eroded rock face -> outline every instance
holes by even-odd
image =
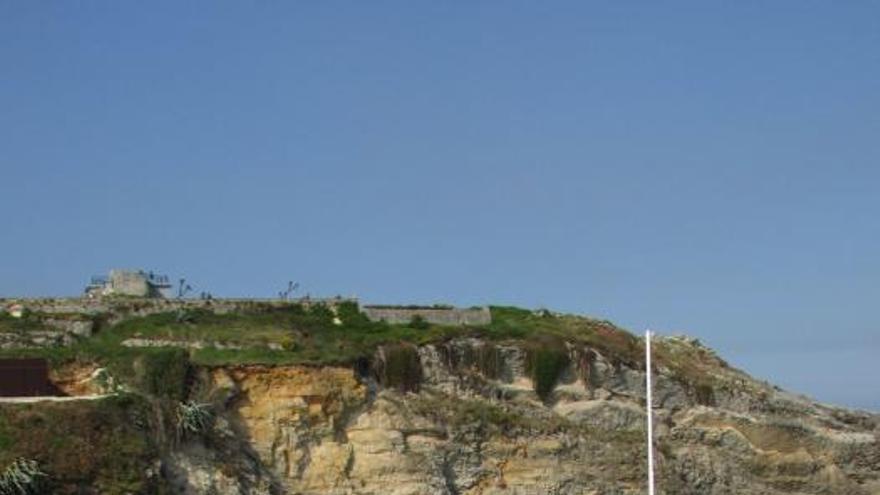
[[[114,380],[107,370],[93,363],[75,361],[50,370],[50,381],[64,394],[70,396],[83,396],[107,394],[114,390]]]
[[[353,410],[365,405],[366,387],[358,381],[350,368],[328,367],[315,368],[307,367],[244,367],[227,370],[221,368],[212,373],[213,385],[231,394],[228,400],[233,427],[246,437],[263,463],[271,468],[284,479],[301,479],[312,461],[314,451],[324,442],[333,442],[344,429],[344,423]]]
[[[211,452],[184,449],[168,462],[184,493],[414,494],[570,494],[623,495],[644,493],[644,372],[633,365],[612,362],[595,349],[569,348],[572,357],[549,400],[540,400],[527,371],[525,352],[514,344],[493,346],[474,339],[418,348],[422,380],[418,393],[379,388],[369,373],[360,376],[348,367],[242,367],[211,370],[208,391],[224,408],[219,422],[230,442],[240,441],[243,460],[238,467],[221,469]],[[757,382],[740,372],[720,365],[713,372],[713,390],[697,390],[670,369],[658,369],[656,415],[660,494],[880,494],[880,421],[877,416],[823,406]]]

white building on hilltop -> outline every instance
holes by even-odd
[[[146,272],[142,270],[129,270],[113,269],[108,276],[93,276],[84,293],[89,297],[94,297],[112,295],[120,295],[136,297],[157,298],[167,297],[165,291],[171,288],[168,276],[156,274],[152,271]]]

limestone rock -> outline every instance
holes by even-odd
[[[345,367],[259,366],[212,369],[209,389],[222,406],[229,437],[253,454],[253,463],[239,461],[237,471],[222,470],[211,452],[190,448],[166,461],[183,493],[279,493],[353,495],[381,494],[520,495],[557,494],[632,495],[644,493],[645,470],[643,369],[610,359],[594,349],[571,348],[574,357],[589,355],[589,361],[573,359],[547,403],[537,399],[524,364],[524,352],[514,344],[494,344],[489,357],[485,341],[465,339],[419,348],[423,382],[418,393],[380,389],[372,378]],[[880,417],[831,407],[775,389],[722,364],[712,364],[712,390],[696,386],[676,368],[659,369],[656,394],[658,478],[661,494],[708,495],[752,494],[773,495],[798,494],[880,495]],[[675,340],[667,352],[708,353],[694,342]]]

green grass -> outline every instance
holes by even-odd
[[[182,349],[171,348],[144,354],[137,359],[134,364],[134,369],[138,377],[139,389],[155,397],[160,397],[181,402],[185,400],[188,394],[189,379],[191,374],[188,352]]]
[[[521,308],[492,306],[492,323],[486,328],[484,336],[491,339],[518,339],[534,341],[554,337],[576,344],[594,347],[611,359],[626,364],[640,363],[643,345],[638,338],[609,322],[581,316],[538,313]]]
[[[16,318],[5,312],[0,312],[0,333],[22,332],[46,330],[49,329],[44,323],[41,317],[32,313],[27,313],[21,318]]]
[[[334,315],[327,307],[315,306],[308,309],[295,305],[278,308],[258,305],[235,313],[217,314],[202,310],[180,313],[172,312],[128,319],[113,326],[103,328],[90,338],[80,340],[68,347],[17,349],[0,350],[0,357],[42,357],[57,365],[72,361],[95,362],[107,367],[113,376],[140,391],[155,394],[157,388],[141,380],[145,374],[138,366],[168,353],[181,352],[172,348],[131,348],[122,345],[123,341],[133,337],[179,341],[202,341],[208,344],[207,348],[191,351],[190,362],[200,365],[279,364],[348,365],[363,357],[371,356],[380,345],[404,342],[418,344],[445,339],[466,333],[468,329],[432,326],[426,329],[418,329],[403,325],[390,325],[383,322],[371,322],[354,308],[343,305],[337,310],[343,325],[333,324]],[[214,342],[242,346],[244,349],[219,349],[212,346]],[[275,343],[284,346],[282,350],[271,349],[269,345]]]

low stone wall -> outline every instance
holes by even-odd
[[[347,302],[357,303],[357,299],[345,298],[306,298],[286,300],[276,299],[246,299],[242,298],[230,299],[179,299],[117,297],[85,298],[32,298],[0,299],[0,312],[12,304],[21,304],[27,311],[49,315],[58,315],[58,319],[89,315],[109,314],[112,322],[130,317],[143,316],[180,310],[203,309],[221,314],[263,307],[282,307],[298,304],[308,307],[312,305],[321,304],[331,307]]]
[[[470,308],[434,308],[430,307],[422,308],[398,307],[363,306],[362,311],[371,321],[385,321],[392,324],[405,324],[410,322],[415,316],[419,316],[431,324],[456,326],[465,325],[486,325],[491,323],[491,314],[488,307]]]
[[[0,332],[0,349],[16,349],[35,348],[58,347],[71,345],[75,341],[75,337],[71,334],[63,331],[41,330],[36,331],[18,332]]]
[[[121,342],[121,346],[133,348],[145,348],[172,347],[190,349],[201,349],[210,348],[222,350],[241,350],[247,347],[238,344],[215,341],[211,342],[182,340],[160,339],[134,338],[129,338]],[[266,348],[272,350],[282,350],[282,345],[275,343],[270,343],[263,346],[249,346],[249,348]]]
[[[129,318],[181,310],[202,309],[219,314],[231,313],[264,307],[280,308],[296,304],[307,306],[322,304],[332,308],[343,303],[359,303],[355,298],[306,298],[286,300],[276,299],[175,299],[116,297],[84,298],[66,298],[0,299],[0,312],[14,304],[20,304],[28,311],[48,316],[45,323],[74,336],[88,337],[92,330],[92,323],[87,319],[92,315],[108,315],[110,324]],[[471,308],[384,306],[360,306],[362,310],[372,322],[384,320],[393,324],[407,324],[417,315],[432,324],[457,326],[464,325],[485,325],[491,323],[491,314],[488,307]]]

